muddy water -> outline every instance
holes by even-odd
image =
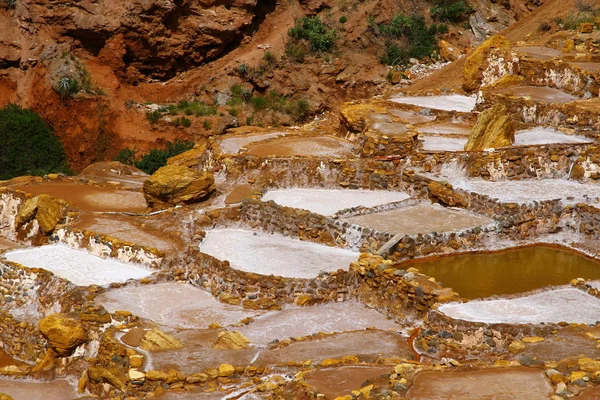
[[[59,182],[47,182],[14,187],[16,189],[31,193],[35,195],[45,194],[61,198],[78,207],[86,211],[93,211],[97,212],[114,211],[144,212],[147,208],[143,194],[139,192],[97,187],[66,181]]]
[[[279,364],[284,364],[290,361],[298,362],[308,360],[317,363],[329,358],[338,359],[345,356],[354,355],[365,361],[374,362],[380,357],[391,358],[400,358],[408,360],[414,359],[414,354],[411,348],[407,343],[407,338],[395,332],[371,330],[366,331],[346,332],[311,341],[295,342],[286,347],[261,352],[256,364],[262,365]]]
[[[444,137],[436,136],[420,136],[419,139],[422,143],[422,149],[425,151],[452,151],[450,152],[464,151],[464,148],[467,143],[467,138]]]
[[[138,316],[152,320],[156,323],[176,328],[195,329],[207,328],[211,323],[217,323],[224,326],[238,322],[245,318],[257,315],[257,313],[247,311],[242,308],[225,304],[218,301],[210,293],[187,284],[171,283],[162,283],[153,285],[129,286],[117,289],[112,289],[96,297],[95,302],[103,304],[108,311],[113,312],[117,310],[127,310]]]
[[[58,380],[46,382],[26,380],[15,380],[8,378],[0,378],[0,393],[4,393],[10,395],[15,400],[69,400],[78,398],[76,387],[63,380]]]
[[[549,103],[556,103],[561,104],[577,100],[578,98],[562,91],[561,90],[548,87],[522,86],[515,86],[517,87],[512,87],[492,90],[493,93],[507,94],[511,94],[515,96],[526,97],[531,97],[531,98]]]
[[[123,216],[113,216],[110,218],[104,218],[88,215],[82,215],[79,221],[72,227],[82,230],[88,230],[99,234],[106,235],[128,242],[157,249],[162,251],[166,251],[183,248],[183,244],[178,240],[167,238],[164,233],[153,231],[147,228],[143,228],[135,221]],[[138,217],[129,217],[132,218],[140,218]]]
[[[312,188],[289,188],[291,189],[270,190],[262,197],[262,201],[267,201],[272,200],[281,205],[301,209],[305,209],[323,215],[332,215],[344,209],[362,206],[368,208],[388,203],[402,201],[410,197],[407,193],[403,192],[360,190],[310,189]]]
[[[589,279],[600,279],[600,263],[577,253],[563,249],[546,246],[530,246],[526,247],[491,253],[474,253],[428,258],[406,263],[400,265],[407,268],[412,267],[418,268],[422,273],[434,277],[446,287],[451,287],[463,297],[472,299],[497,295],[525,292],[551,285],[558,285],[567,284],[571,280],[578,277]]]
[[[412,386],[407,393],[407,398],[411,400],[451,400],[510,399],[545,400],[550,398],[552,389],[542,370],[520,367],[518,368],[494,369],[463,372],[426,371],[418,373]]]
[[[233,137],[224,139],[220,143],[221,151],[226,154],[233,154],[238,153],[241,148],[246,146],[252,143],[273,138],[280,136],[285,135],[285,132],[274,132],[260,135],[251,135],[239,137]]]
[[[410,235],[421,233],[440,232],[458,230],[466,228],[491,224],[493,220],[461,210],[446,208],[440,205],[423,203],[412,206],[403,207],[391,210],[361,215],[342,219],[346,222],[389,233],[402,233]]]
[[[393,135],[405,133],[408,129],[404,123],[400,122],[395,122],[393,118],[388,115],[376,114],[371,114],[369,117],[370,121],[370,125],[372,129],[389,135]]]
[[[347,270],[350,263],[358,260],[358,253],[347,250],[294,239],[278,234],[238,229],[215,229],[206,231],[206,237],[199,245],[200,251],[219,259],[229,261],[232,267],[244,271],[267,275],[273,275],[286,277],[309,278],[315,277],[322,271],[330,272],[340,269]]]
[[[390,100],[397,103],[414,105],[429,108],[448,111],[471,112],[475,106],[477,98],[460,95],[446,95],[444,96],[426,96],[404,97],[392,97]]]
[[[596,400],[600,399],[600,386],[595,386],[597,387],[592,387],[585,390],[578,396],[575,398],[578,400]]]
[[[255,145],[249,148],[247,154],[260,157],[273,156],[280,156],[284,157],[295,156],[312,156],[323,157],[327,156],[338,157],[351,157],[353,154],[353,146],[351,143],[335,139],[331,137],[322,136],[320,137],[289,137],[281,138],[265,143]]]
[[[326,332],[324,333],[358,330],[374,327],[382,330],[391,329],[400,329],[399,325],[382,314],[357,302],[351,301],[325,304],[309,307],[295,307],[266,314],[257,318],[248,325],[237,329],[254,343],[265,345],[276,339],[281,340],[296,337],[306,336],[319,332]]]
[[[562,52],[556,49],[550,48],[543,46],[520,46],[514,48],[514,51],[527,54],[538,60],[549,60],[562,54]]]
[[[388,374],[394,369],[391,367],[366,367],[352,366],[350,367],[343,367],[319,370],[306,375],[306,382],[317,390],[326,396],[326,399],[334,399],[339,396],[349,395],[352,390],[357,390],[361,388],[365,382],[371,379],[376,378],[384,374]]]
[[[102,285],[117,282],[124,282],[130,279],[139,279],[151,275],[152,271],[140,265],[120,262],[115,259],[105,259],[92,255],[85,251],[72,249],[62,245],[47,245],[39,247],[7,252],[4,256],[9,260],[33,268],[42,268],[52,272],[56,275],[68,280],[77,285],[84,286],[95,284]]]
[[[242,202],[243,199],[248,198],[252,198],[255,191],[251,185],[241,184],[243,185],[236,186],[227,196],[225,200],[225,204],[236,204]]]

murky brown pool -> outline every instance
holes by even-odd
[[[46,382],[27,380],[17,380],[9,378],[0,378],[0,393],[4,393],[9,395],[16,400],[69,400],[78,398],[77,392],[75,387],[64,380],[58,380]]]
[[[352,156],[353,145],[351,143],[324,136],[318,137],[289,137],[279,138],[269,142],[255,145],[248,150],[247,154],[261,157],[270,156],[328,156],[339,157]]]
[[[30,193],[34,195],[45,194],[56,197],[61,198],[83,210],[100,212],[115,211],[144,212],[147,208],[143,194],[140,192],[121,190],[91,186],[68,181],[59,181],[57,182],[47,182],[14,187],[16,189]]]
[[[351,391],[360,389],[365,382],[371,379],[378,377],[383,374],[389,374],[393,367],[372,367],[350,366],[352,367],[329,368],[309,373],[306,378],[307,383],[311,385],[321,393],[325,395],[327,399],[334,399],[339,396],[348,395]]]
[[[496,295],[517,293],[529,291],[551,285],[558,285],[567,284],[570,280],[580,277],[587,279],[600,279],[600,263],[576,252],[561,248],[540,245],[513,249],[492,253],[474,253],[428,258],[401,264],[404,268],[414,267],[419,269],[422,273],[434,277],[445,286],[453,288],[462,297],[470,299]]]
[[[570,102],[578,99],[578,98],[562,91],[558,89],[547,87],[523,86],[518,86],[514,87],[511,87],[493,90],[492,92],[503,94],[511,94],[515,96],[526,97],[531,97],[531,98],[549,103],[556,103],[561,104]]]
[[[551,48],[543,46],[519,46],[514,48],[514,51],[527,54],[536,59],[541,60],[549,60],[562,54],[562,52],[556,49]]]

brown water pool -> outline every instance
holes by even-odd
[[[371,379],[376,378],[384,374],[389,374],[394,368],[382,366],[376,367],[349,366],[350,367],[331,368],[315,371],[307,374],[306,381],[321,393],[325,395],[327,399],[334,399],[339,396],[348,395],[351,391],[360,389],[365,382]]]
[[[265,143],[261,143],[253,146],[248,150],[247,154],[261,157],[270,156],[321,156],[348,157],[352,156],[353,145],[349,142],[341,141],[331,137],[323,136],[318,137],[287,137],[275,139]]]
[[[511,249],[503,251],[490,253],[471,253],[429,258],[403,263],[399,265],[406,268],[415,267],[422,273],[433,277],[447,287],[451,287],[463,297],[469,299],[524,292],[552,285],[563,285],[575,278],[600,279],[600,263],[579,253],[564,248],[539,245]]]

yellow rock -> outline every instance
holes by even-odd
[[[579,24],[579,29],[578,29],[580,33],[592,33],[594,28],[594,24],[590,22],[583,22]]]
[[[484,42],[467,57],[463,71],[463,89],[467,91],[473,91],[480,88],[483,71],[487,65],[487,59],[492,49],[509,49],[510,43],[503,35],[494,35]]]
[[[574,40],[570,39],[566,39],[564,43],[562,48],[562,52],[565,53],[570,53],[574,51],[575,49],[575,45]]]
[[[3,393],[0,393],[0,400],[15,400],[12,397],[7,394]]]
[[[408,372],[412,371],[416,366],[416,365],[408,363],[403,363],[395,366],[395,373],[401,376],[402,376]]]
[[[387,113],[387,108],[380,104],[376,103],[344,103],[341,108],[340,111],[341,120],[343,124],[349,131],[357,133],[365,131],[366,127],[366,120],[368,116],[374,113]]]
[[[536,336],[533,336],[529,337],[523,337],[521,340],[522,342],[527,343],[537,343],[545,341],[545,339],[541,337]]]
[[[453,190],[452,186],[443,184],[436,181],[431,181],[428,185],[429,195],[432,200],[438,201],[445,204],[449,206],[456,206],[463,207],[468,205],[468,201],[461,194],[457,193]]]
[[[372,390],[374,386],[374,385],[371,384],[360,389],[359,391],[363,396],[366,400],[367,399],[370,397],[370,393]]]
[[[488,87],[497,88],[502,88],[514,86],[521,84],[524,80],[525,79],[524,77],[519,75],[508,74],[503,76]]]
[[[328,367],[338,365],[342,363],[342,361],[337,359],[325,359],[321,362],[321,366],[326,367]]]
[[[473,151],[509,146],[514,142],[514,135],[516,127],[512,117],[508,112],[506,108],[503,104],[496,104],[495,106],[479,114],[477,121],[473,129],[465,146],[465,151]]]
[[[16,219],[17,226],[21,226],[35,218],[37,219],[42,233],[47,234],[51,233],[59,222],[65,218],[68,205],[64,200],[43,194],[29,199],[28,199],[19,210]]]
[[[59,356],[69,356],[76,347],[84,343],[87,339],[86,333],[81,323],[76,319],[64,314],[52,314],[39,321],[39,328],[44,337],[47,339],[50,345],[56,352]]]
[[[343,396],[339,396],[334,399],[335,400],[353,400],[354,398],[354,397],[350,395],[347,395]]]
[[[218,368],[218,372],[220,377],[228,377],[234,374],[236,371],[235,367],[229,364],[221,364]]]
[[[130,367],[135,368],[141,368],[143,365],[144,360],[144,356],[142,355],[133,355],[129,357],[129,363]]]
[[[588,374],[584,371],[573,371],[569,377],[569,382],[572,382],[570,383],[577,381],[577,380],[586,378]]]
[[[226,332],[220,333],[215,344],[214,343],[213,348],[218,349],[227,349],[238,350],[242,349],[247,348],[250,342],[245,336],[238,332],[232,331],[228,331]]]
[[[194,167],[200,165],[200,160],[206,149],[206,144],[196,144],[193,149],[187,151],[172,157],[167,160],[167,165],[183,166],[190,167]]]
[[[144,383],[146,379],[146,377],[144,373],[139,371],[135,369],[130,369],[128,373],[130,382],[134,385],[140,385]]]
[[[121,391],[125,391],[126,387],[125,377],[122,372],[118,369],[114,367],[108,367],[95,365],[89,367],[88,372],[89,378],[93,381],[100,383],[107,382]]]
[[[167,165],[159,169],[144,182],[143,188],[144,196],[149,206],[188,204],[200,201],[206,198],[216,190],[215,182],[213,174],[209,172],[199,172],[185,166],[179,165]]]
[[[438,43],[439,51],[440,49],[440,54],[444,60],[451,62],[459,58],[462,54],[460,49],[444,40],[440,40]]]
[[[173,337],[160,330],[155,328],[145,333],[143,337],[140,342],[140,347],[145,350],[150,351],[157,351],[179,349],[184,347],[180,341]]]
[[[165,372],[157,370],[151,370],[146,372],[146,379],[152,381],[166,381],[167,379],[167,375]]]
[[[595,373],[599,372],[600,370],[600,361],[588,358],[583,358],[577,361],[580,366],[581,370],[588,372]]]
[[[514,341],[510,343],[508,347],[509,352],[516,354],[521,352],[525,350],[525,345],[520,341]]]

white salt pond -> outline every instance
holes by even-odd
[[[272,234],[260,231],[254,231],[239,229],[215,229],[206,231],[206,236],[199,246],[201,252],[222,260],[227,260],[234,269],[266,275],[299,278],[312,278],[318,275],[321,271],[332,272],[341,269],[347,270],[350,263],[358,260],[358,253],[352,251],[294,239],[278,234]]]
[[[544,144],[567,143],[590,143],[593,141],[583,136],[568,135],[556,129],[549,127],[538,127],[534,128],[516,132],[514,146],[539,145]]]
[[[593,184],[583,184],[576,181],[561,179],[524,180],[504,181],[487,181],[479,179],[470,179],[466,180],[460,180],[453,183],[454,187],[486,195],[498,199],[503,202],[511,202],[524,203],[535,200],[539,201],[559,199],[567,200],[570,202],[592,202],[596,201],[600,195],[600,186]]]
[[[409,97],[403,96],[390,98],[389,100],[397,103],[415,105],[421,107],[425,107],[439,110],[448,111],[471,112],[474,108],[476,104],[476,98],[474,97],[452,94],[454,95],[432,96],[419,96]]]
[[[285,132],[273,132],[265,134],[257,135],[252,135],[236,137],[227,138],[221,141],[219,144],[222,152],[226,154],[234,154],[238,153],[241,148],[246,146],[249,144],[285,135]]]
[[[262,197],[262,201],[267,201],[272,200],[280,205],[294,208],[303,209],[322,215],[329,216],[334,214],[339,211],[346,209],[360,206],[370,208],[379,205],[405,200],[410,197],[406,192],[400,192],[361,190],[316,189],[306,188],[290,188],[292,189],[270,190]]]
[[[449,137],[431,136],[420,136],[419,139],[422,142],[424,151],[463,151],[468,139],[466,138]]]
[[[77,250],[61,245],[47,245],[39,247],[12,251],[5,253],[6,259],[31,268],[41,268],[49,271],[80,286],[86,286],[94,284],[103,285],[118,282],[124,282],[130,279],[139,279],[149,276],[153,272],[140,265],[121,262],[114,259],[104,259],[93,255],[83,250]]]
[[[400,326],[386,316],[355,301],[345,301],[347,302],[331,303],[308,307],[295,307],[268,313],[258,317],[248,325],[236,329],[246,336],[252,343],[265,345],[276,339],[283,340],[292,337],[301,337],[320,332],[325,333],[360,330],[373,327],[381,330],[400,329]]]
[[[241,307],[221,303],[209,293],[192,285],[170,282],[160,284],[124,287],[107,291],[96,297],[95,301],[103,305],[111,313],[117,310],[128,310],[137,316],[149,319],[159,324],[182,329],[205,329],[213,322],[224,326],[238,322],[245,318],[254,316],[258,313],[246,311]]]
[[[440,306],[438,310],[451,318],[475,322],[492,323],[524,324],[555,323],[562,322],[592,324],[600,319],[600,299],[574,288],[562,288],[511,299],[501,299],[474,301],[463,303],[448,303]]]
[[[43,381],[21,380],[6,378],[0,378],[0,392],[9,395],[15,400],[71,400],[81,397],[77,394],[76,387],[65,380]]]

